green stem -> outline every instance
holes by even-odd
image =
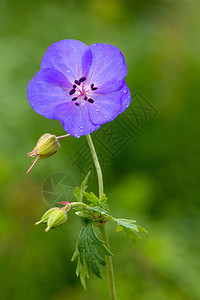
[[[103,197],[103,178],[101,168],[99,162],[93,143],[90,135],[87,135],[86,137],[88,142],[96,169],[98,178],[99,190],[99,196],[100,202]],[[114,273],[113,269],[112,260],[111,256],[107,256],[106,254],[106,264],[107,268],[108,280],[109,285],[110,293],[111,300],[116,300],[115,284],[114,279]],[[102,237],[106,247],[110,250],[109,242],[105,228],[105,224],[101,224],[102,225],[99,225],[100,232],[101,230]]]
[[[90,148],[93,159],[96,169],[98,178],[99,190],[99,201],[100,199],[100,202],[103,197],[103,178],[101,168],[99,162],[94,146],[90,135],[86,135],[87,140]]]
[[[107,255],[105,256],[106,260],[107,271],[108,277],[109,285],[111,300],[116,300],[115,284],[114,279],[114,273],[112,261],[112,257]],[[110,250],[109,242],[105,227],[105,224],[103,224],[99,226],[102,236],[103,239],[106,247]]]

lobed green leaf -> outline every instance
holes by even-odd
[[[112,253],[108,250],[104,244],[104,242],[99,239],[95,232],[93,228],[92,223],[89,223],[86,228],[83,229],[80,233],[78,239],[78,250],[80,254],[80,261],[83,265],[84,258],[88,268],[94,273],[97,277],[102,278],[99,267],[99,264],[104,265],[105,265],[105,261],[104,260],[99,253],[100,252],[101,252],[106,255],[112,255]]]
[[[95,205],[98,205],[100,201],[99,200],[97,196],[93,193],[92,192],[88,193],[84,191],[80,190],[80,192],[81,192],[83,196],[85,196],[87,200]]]

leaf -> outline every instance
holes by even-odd
[[[147,235],[148,231],[147,230],[143,228],[138,225],[137,224],[138,230],[138,232],[142,233],[146,233]]]
[[[107,202],[108,198],[107,198],[105,193],[104,192],[103,197],[100,202],[101,202],[101,204],[104,208],[105,206],[108,211],[109,209]]]
[[[137,221],[125,219],[117,219],[113,218],[113,220],[115,220],[118,224],[120,226],[127,228],[129,228],[136,231],[137,233],[138,231],[137,225],[133,224]]]
[[[112,218],[112,217],[109,211],[104,209],[105,208],[103,208],[99,206],[93,206],[95,207],[91,206],[90,205],[90,209],[96,212],[100,212],[99,213],[110,218]]]
[[[76,198],[78,202],[82,202],[83,198],[83,193],[82,195],[81,191],[85,191],[87,188],[87,184],[91,171],[89,171],[85,178],[82,182],[81,184],[81,188],[77,187],[76,187],[74,191],[74,195]]]
[[[90,170],[81,184],[81,188],[79,188],[83,191],[85,191],[87,188],[87,183],[91,172]]]
[[[86,199],[95,205],[98,205],[100,201],[99,200],[95,194],[91,192],[89,193],[85,192],[81,190],[79,191],[83,194],[82,195],[86,197]]]
[[[143,233],[147,233],[147,231],[141,227],[136,224],[135,225],[136,221],[127,219],[118,219],[112,218],[113,221],[117,222],[118,225],[116,229],[116,232],[120,232],[120,231],[124,230],[124,231],[131,240],[132,242],[133,247],[135,247],[137,244],[141,239],[141,238],[138,233],[139,232]]]
[[[77,186],[74,190],[74,195],[76,198],[78,202],[82,202],[83,195],[82,194],[80,191],[80,188],[78,187]]]
[[[84,289],[86,289],[86,284],[85,279],[87,278],[89,279],[88,269],[84,258],[83,261],[83,265],[80,261],[80,254],[78,250],[78,244],[77,242],[75,249],[75,251],[72,257],[71,261],[75,261],[77,258],[77,262],[76,275],[79,276],[80,276],[81,285],[82,284]]]
[[[80,276],[80,280],[82,285],[85,290],[86,290],[86,284],[85,279],[88,278],[89,280],[89,275],[87,266],[85,261],[85,257],[83,260],[83,265],[80,261],[80,257],[78,257],[78,259],[76,271],[76,275],[79,276]]]
[[[105,261],[104,260],[99,253],[100,252],[101,252],[106,255],[112,255],[112,253],[108,250],[104,244],[104,242],[99,239],[95,232],[91,223],[89,223],[86,228],[83,229],[80,233],[78,239],[78,250],[80,254],[80,261],[83,266],[84,262],[84,258],[88,268],[94,273],[97,277],[102,278],[99,267],[99,264],[104,265],[105,265]]]
[[[93,222],[91,220],[85,217],[80,217],[80,221],[83,226],[86,227],[89,223]]]

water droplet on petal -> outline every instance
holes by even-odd
[[[70,73],[71,72],[70,69],[67,69],[67,72]]]
[[[96,47],[96,44],[93,44],[94,47]]]
[[[97,112],[100,110],[96,109]]]
[[[127,92],[127,88],[128,87],[124,86],[122,91],[124,92],[122,93],[126,93]]]

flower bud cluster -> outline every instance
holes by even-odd
[[[52,229],[57,227],[63,224],[67,221],[68,215],[67,217],[67,212],[70,210],[71,206],[72,205],[68,202],[66,206],[62,208],[56,207],[50,209],[42,216],[41,220],[35,223],[35,225],[37,225],[41,223],[47,224],[47,228],[45,230],[46,232],[50,230],[48,229]]]

